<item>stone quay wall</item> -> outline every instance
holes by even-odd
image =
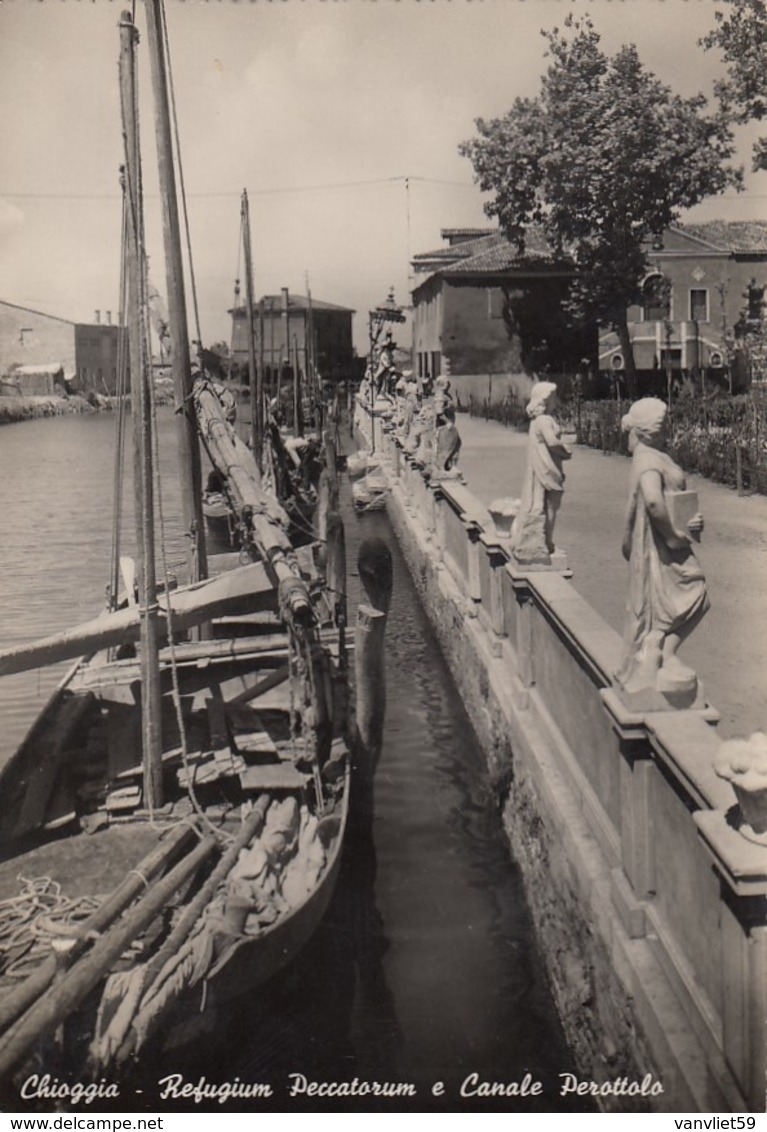
[[[607,1089],[598,1101],[607,1110],[695,1112],[764,1111],[767,1016],[767,850],[738,833],[734,791],[712,768],[718,742],[715,710],[631,713],[623,705],[612,682],[620,651],[619,637],[558,571],[520,571],[486,508],[457,480],[434,481],[406,454],[383,411],[357,406],[357,430],[388,478],[388,513],[476,731],[501,802],[510,847],[525,876],[528,899],[562,1022],[583,1079],[606,1085],[624,1076],[641,1082],[648,1073],[664,1090],[649,1098],[617,1096]]]

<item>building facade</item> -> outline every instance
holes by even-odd
[[[556,256],[538,229],[530,229],[522,252],[495,229],[443,229],[444,247],[415,256],[412,264],[417,278],[413,293],[413,363],[419,377],[517,373],[545,367],[556,373],[576,368],[582,357],[596,358],[596,332],[593,326],[574,328],[568,325],[562,308],[574,272],[564,258]]]
[[[532,372],[547,369],[552,373],[575,372],[584,361],[604,373],[623,371],[626,364],[616,332],[610,329],[570,325],[563,306],[574,272],[565,255],[557,256],[538,229],[531,227],[522,253],[496,229],[444,229],[444,247],[413,257],[416,285],[413,290],[414,364],[420,376]],[[711,222],[676,225],[647,247],[647,272],[642,284],[642,301],[628,309],[628,326],[641,392],[664,382],[668,374],[706,374],[737,389],[764,378],[764,356],[759,341],[764,323],[764,298],[767,285],[767,222]]]
[[[355,370],[352,331],[354,310],[307,297],[292,294],[284,287],[280,295],[266,295],[254,307],[255,345],[257,357],[260,351],[259,334],[263,322],[263,356],[267,383],[288,370],[291,374],[296,361],[300,372],[307,372],[310,360],[322,378],[333,381],[347,380]],[[248,328],[247,307],[238,304],[229,312],[232,317],[232,358],[241,367],[248,367]]]
[[[754,365],[755,355],[745,347],[749,337],[760,332],[764,315],[764,297],[767,284],[767,222],[731,222],[717,221],[704,224],[681,224],[673,226],[647,249],[648,271],[642,283],[642,302],[628,309],[628,326],[637,371],[648,374],[654,371],[694,374],[702,373],[724,380],[725,371],[741,386],[751,380],[765,380],[762,368]],[[623,370],[625,362],[616,333],[604,329],[599,336],[599,369]]]
[[[97,311],[94,323],[78,323],[0,300],[0,374],[6,387],[24,393],[52,392],[51,381],[42,381],[42,374],[60,373],[67,386],[85,394],[93,392],[114,394],[116,390],[118,345],[120,328],[111,324],[111,312],[105,312],[105,321]]]

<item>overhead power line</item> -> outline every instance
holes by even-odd
[[[421,176],[410,176],[402,175],[375,179],[257,189],[247,189],[250,196],[311,192],[372,186],[378,185],[413,182],[449,185],[461,188],[477,188],[472,182],[460,182]],[[0,197],[16,199],[89,200],[121,200],[119,193],[90,193],[84,194],[68,193],[14,192],[0,189]],[[239,199],[240,192],[217,191],[210,192],[187,193],[187,197],[205,199],[216,198]],[[147,192],[146,196],[159,196]]]

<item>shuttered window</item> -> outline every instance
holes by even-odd
[[[708,289],[690,289],[690,319],[693,321],[704,322],[708,322]]]

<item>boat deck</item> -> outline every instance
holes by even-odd
[[[5,901],[18,896],[22,880],[48,879],[62,888],[62,895],[72,899],[94,894],[107,895],[114,889],[130,870],[134,868],[157,843],[167,826],[148,822],[114,825],[95,834],[69,834],[64,841],[55,840],[36,847],[21,855],[0,864],[0,900]]]

